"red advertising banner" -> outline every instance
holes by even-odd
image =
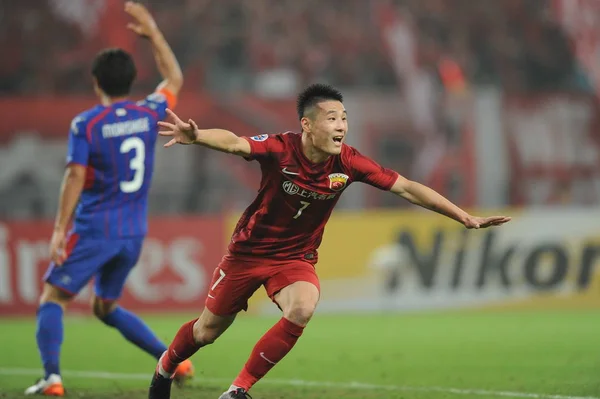
[[[0,144],[8,141],[22,132],[35,132],[45,138],[51,138],[66,139],[72,119],[79,113],[98,104],[98,98],[91,96],[9,96],[0,98],[0,107],[5,110],[0,121]],[[247,132],[247,126],[242,124],[237,120],[229,121],[233,117],[228,113],[224,113],[207,95],[191,93],[179,95],[178,105],[175,110],[182,116],[189,117],[204,121],[208,120],[212,124],[221,120],[220,126],[224,126],[228,129],[236,131],[246,128],[243,132]],[[151,93],[138,93],[132,96],[133,101],[141,99]]]
[[[200,311],[203,307],[208,284],[214,269],[224,254],[225,243],[222,217],[186,217],[182,218],[153,218],[150,222],[150,233],[146,239],[140,260],[129,276],[125,291],[120,303],[126,308],[137,311]],[[0,224],[0,316],[35,314],[42,286],[42,279],[48,264],[48,246],[53,224],[49,222],[10,222]],[[91,285],[84,289],[72,303],[70,310],[89,312],[89,304],[93,290]]]
[[[507,147],[509,151],[511,170],[511,204],[528,205],[540,204],[544,205],[561,204],[584,205],[597,203],[596,181],[600,176],[600,131],[599,104],[592,96],[580,95],[570,95],[557,93],[537,96],[506,96],[504,101],[503,120]]]
[[[600,3],[596,0],[552,0],[552,8],[554,16],[568,34],[571,40],[572,46],[580,65],[586,73],[594,87],[597,96],[600,97],[600,63],[597,61],[600,56]]]

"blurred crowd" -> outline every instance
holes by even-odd
[[[471,80],[477,83],[495,83],[510,91],[589,90],[582,73],[578,69],[572,46],[567,35],[554,18],[551,1],[545,0],[475,0],[429,0],[425,1],[397,0],[396,5],[407,10],[419,27],[419,49],[421,62],[434,65],[442,54],[456,58]]]
[[[391,56],[382,40],[380,7],[388,6],[409,24],[417,39],[416,56],[420,66],[436,72],[441,57],[452,57],[460,66],[469,82],[499,84],[508,90],[588,90],[586,82],[579,71],[568,38],[553,20],[548,0],[215,0],[145,0],[182,63],[190,89],[205,87],[212,90],[252,89],[264,81],[292,82],[288,87],[296,87],[315,80],[325,81],[344,87],[387,87],[402,84],[402,75],[395,73]],[[0,63],[0,92],[5,93],[60,93],[88,91],[90,60],[100,48],[118,44],[135,53],[139,68],[139,88],[147,89],[158,80],[150,50],[125,29],[127,18],[122,11],[123,0],[22,0],[5,2],[0,7],[0,45],[5,56]]]

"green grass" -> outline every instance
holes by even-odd
[[[316,315],[293,351],[251,392],[255,398],[365,398],[405,398],[416,399],[467,398],[501,398],[495,394],[482,392],[469,394],[464,391],[471,389],[577,396],[600,397],[600,310],[578,311],[469,312],[433,313],[406,315],[363,315],[340,316]],[[143,398],[156,361],[123,340],[119,334],[91,318],[67,318],[65,324],[65,342],[63,346],[62,369],[66,371],[101,371],[143,374],[124,379],[102,379],[63,375],[70,398]],[[216,399],[238,373],[255,342],[277,319],[273,318],[240,317],[232,327],[215,345],[203,349],[193,358],[198,373],[191,386],[173,392],[173,399]],[[35,345],[35,320],[0,320],[2,339],[0,344],[0,398],[21,398],[23,390],[36,379],[31,375],[6,375],[8,369],[37,369],[40,363]],[[154,316],[145,319],[167,343],[183,322],[190,318],[185,315]],[[291,386],[289,380],[339,383],[339,386]],[[399,389],[370,386],[343,387],[348,382],[395,386]],[[434,387],[463,389],[458,394]],[[423,390],[405,390],[401,387],[423,388]]]

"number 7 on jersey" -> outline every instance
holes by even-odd
[[[295,216],[292,218],[295,219],[299,218],[302,214],[302,213],[310,204],[310,202],[302,201],[300,201],[301,205],[302,205],[299,209]]]

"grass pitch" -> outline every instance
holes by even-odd
[[[334,316],[317,314],[292,352],[250,391],[255,399],[409,398],[414,399],[471,398],[600,399],[600,310],[518,311],[427,313],[407,315],[391,314]],[[66,318],[62,362],[63,378],[70,398],[140,399],[144,397],[156,361],[124,340],[120,334],[92,318]],[[196,377],[186,388],[173,390],[172,399],[216,399],[231,382],[245,362],[255,342],[278,318],[241,316],[216,344],[203,349],[192,358],[196,368]],[[42,374],[35,343],[35,321],[31,319],[0,319],[0,398],[24,398],[22,391]],[[190,315],[151,315],[144,318],[168,344],[182,323],[190,319]]]

